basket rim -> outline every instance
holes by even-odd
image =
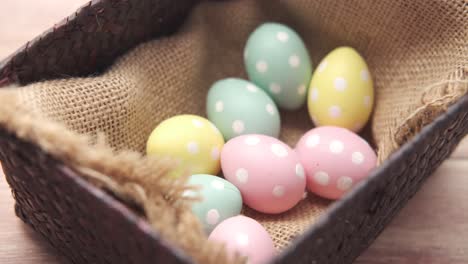
[[[126,206],[125,204],[98,187],[87,181],[75,170],[71,168],[56,158],[52,157],[64,165],[59,168],[63,173],[63,174],[75,183],[82,189],[87,191],[97,199],[101,201],[111,209],[117,212],[128,221],[135,225],[137,225],[140,230],[149,236],[163,247],[171,252],[172,254],[177,260],[187,264],[194,263],[191,257],[190,257],[181,249],[176,245],[167,240],[163,239],[155,228],[153,228],[145,218],[138,215]]]
[[[177,261],[177,263],[184,263],[188,264],[195,263],[190,256],[174,243],[163,238],[160,234],[158,230],[151,226],[147,220],[129,207],[122,201],[113,196],[105,190],[98,187],[86,180],[82,173],[68,165],[58,157],[52,155],[43,150],[41,147],[28,140],[18,137],[15,132],[10,131],[0,125],[0,136],[6,136],[13,140],[21,142],[32,148],[36,148],[45,155],[46,158],[51,160],[57,165],[54,165],[64,178],[75,184],[78,189],[90,195],[100,203],[102,203],[107,209],[111,210],[121,217],[125,218],[125,221],[137,227],[139,231],[147,235],[154,242],[169,252]],[[8,178],[7,172],[5,172],[5,177]],[[6,182],[10,185],[8,181]]]
[[[110,53],[113,57],[99,60],[99,56],[103,56],[102,51],[97,52],[93,50],[90,54],[85,53],[86,49],[81,48],[75,53],[76,49],[71,48],[73,56],[86,57],[86,64],[79,67],[75,65],[76,71],[69,72],[61,67],[60,71],[48,69],[50,61],[27,61],[31,56],[42,52],[41,48],[50,46],[54,48],[61,47],[64,42],[68,43],[73,42],[73,38],[77,38],[79,43],[84,43],[83,33],[108,33],[114,38],[125,33],[123,28],[114,25],[128,25],[132,19],[126,18],[122,19],[111,11],[131,7],[145,1],[141,0],[89,0],[70,15],[66,16],[48,29],[37,35],[4,58],[0,58],[0,88],[16,83],[23,84],[45,80],[57,79],[66,76],[85,76],[105,69],[120,55],[136,45],[135,43],[128,45],[115,45]],[[139,43],[148,39],[153,35],[163,36],[176,30],[181,24],[168,21],[167,16],[165,21],[158,21],[159,25],[154,27],[155,31],[144,33],[136,32],[134,37]],[[179,4],[175,4],[170,0],[146,0],[146,2],[155,2],[157,8],[165,8],[169,6],[175,6],[181,10],[177,15],[179,21],[185,21],[187,13],[195,5],[201,1],[211,1],[209,0],[186,0]],[[106,27],[99,24],[95,25],[88,21],[107,20],[106,14],[109,14],[110,20],[116,23]],[[55,53],[51,57],[56,58],[62,56]],[[65,63],[74,65],[73,60]],[[37,76],[35,72],[39,72],[41,76]],[[143,18],[152,17],[147,15]]]
[[[0,88],[8,85],[18,81],[14,73],[11,68],[15,61],[19,58],[27,55],[29,49],[41,44],[46,38],[52,36],[57,33],[60,29],[67,25],[76,21],[79,15],[85,13],[85,11],[91,7],[101,4],[109,0],[90,0],[90,1],[82,5],[70,15],[66,16],[60,20],[51,27],[45,30],[41,33],[25,43],[18,48],[12,53],[4,58],[0,60]]]

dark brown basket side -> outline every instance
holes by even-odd
[[[13,195],[16,201],[16,214],[26,223],[31,226],[61,253],[74,263],[188,263],[192,262],[182,252],[161,240],[158,235],[143,218],[138,216],[124,205],[103,191],[93,186],[71,169],[59,161],[44,152],[36,146],[21,140],[0,128],[0,156],[7,181],[11,187]]]
[[[62,21],[58,23],[52,28],[26,44],[7,59],[0,63],[0,86],[12,83],[25,84],[41,80],[95,74],[109,65],[120,55],[132,47],[155,36],[163,36],[175,31],[179,27],[198,0],[93,0]]]

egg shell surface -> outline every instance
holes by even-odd
[[[245,216],[240,215],[225,220],[218,225],[209,236],[209,240],[219,242],[225,244],[227,252],[233,256],[237,253],[248,258],[247,263],[252,264],[262,264],[267,263],[274,257],[276,253],[272,239],[263,226],[253,219]]]
[[[304,170],[300,163],[298,155],[286,144],[275,138],[263,135],[253,134],[240,136],[232,139],[225,144],[221,154],[221,160],[222,168],[225,178],[236,186],[240,191],[245,204],[254,209],[261,212],[274,214],[284,212],[292,208],[302,199],[306,184]]]
[[[221,222],[226,219],[240,214],[242,207],[242,198],[239,190],[232,184],[224,179],[217,176],[202,174],[197,174],[190,177],[187,184],[199,188],[198,191],[190,190],[184,191],[184,196],[201,196],[202,201],[197,201],[192,204],[192,211],[199,219],[202,223],[205,231],[208,234]]]
[[[244,52],[244,60],[249,79],[263,89],[270,95],[280,108],[291,110],[300,108],[306,102],[306,95],[312,72],[312,64],[307,50],[303,41],[295,31],[285,25],[277,23],[266,23],[259,26],[248,38]]]
[[[190,174],[217,174],[220,170],[220,161],[219,156],[224,143],[222,135],[216,127],[208,120],[202,117],[194,115],[178,115],[165,120],[156,127],[151,134],[147,142],[147,154],[171,158],[179,162],[179,166],[169,174],[173,176],[179,176],[185,173]]]
[[[312,192],[325,198],[332,199],[339,199],[348,191],[359,182],[366,178],[372,169],[376,167],[377,159],[376,154],[367,142],[356,134],[344,128],[328,126],[323,126],[311,130],[304,135],[299,141],[295,149],[299,156],[302,164],[304,166],[307,179],[307,189]]]
[[[370,118],[374,101],[374,95],[373,82],[367,64],[357,51],[349,47],[339,47],[331,52],[321,61],[313,75],[310,85],[308,97],[308,108],[310,116],[316,126],[339,126],[353,131],[358,132],[363,128]]]
[[[236,78],[229,78],[218,81],[210,88],[207,98],[207,115],[209,120],[214,123],[221,132],[226,140],[244,134],[263,134],[275,137],[278,137],[280,132],[280,116],[277,107],[271,98],[261,89],[254,84],[245,80]]]

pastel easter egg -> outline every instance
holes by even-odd
[[[233,184],[217,176],[202,174],[197,174],[190,177],[187,184],[194,187],[199,188],[198,191],[188,190],[183,194],[190,197],[201,196],[202,201],[193,202],[192,209],[193,213],[197,216],[203,225],[205,232],[208,234],[221,222],[226,219],[240,214],[242,207],[242,200],[240,192]]]
[[[222,151],[221,158],[221,165],[225,178],[236,186],[240,191],[245,204],[254,209],[261,212],[274,214],[284,212],[295,206],[301,199],[305,190],[306,180],[305,182],[304,169],[300,163],[298,155],[286,144],[275,138],[263,135],[253,134],[240,136],[232,139],[226,143]]]
[[[321,62],[314,73],[310,84],[308,100],[308,109],[311,117],[316,126],[339,126],[357,132],[363,128],[369,119],[371,114],[374,98],[373,82],[367,65],[363,58],[359,55],[357,51],[349,47],[340,47],[329,53]]]
[[[228,140],[236,136],[255,133],[278,137],[280,132],[280,116],[277,107],[271,98],[262,90],[255,85],[245,80],[234,78],[229,78],[218,81],[210,88],[207,98],[207,113],[208,119],[214,123],[221,132],[226,140]]]
[[[311,61],[308,52],[304,43],[298,34],[290,28],[284,25],[276,23],[265,23],[258,27],[249,37],[244,52],[244,60],[249,79],[267,92],[281,108],[292,110],[300,108],[305,102],[308,85],[310,81],[312,70]]]
[[[330,199],[337,199],[341,197],[355,185],[367,177],[372,169],[376,167],[377,159],[376,154],[366,141],[351,131],[340,127],[324,126],[310,130],[297,143],[296,150],[305,169],[308,190],[320,196]]]
[[[208,120],[202,117],[193,115],[178,115],[163,121],[152,132],[147,142],[147,154],[171,158],[179,161],[179,165],[171,174],[175,176],[185,173],[194,174],[217,174],[220,169],[220,162],[219,158],[221,150],[224,144],[224,140],[218,129]]]
[[[216,227],[209,236],[209,240],[218,242],[224,244],[228,253],[232,256],[235,254],[239,254],[240,256],[247,257],[247,263],[252,264],[261,264],[268,263],[274,257],[276,253],[273,242],[270,236],[260,223],[253,219],[245,216],[240,215],[225,220]]]

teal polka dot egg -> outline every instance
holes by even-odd
[[[308,85],[312,74],[312,64],[308,52],[304,43],[298,34],[290,28],[284,25],[276,23],[265,23],[258,27],[249,37],[244,52],[244,59],[247,73],[251,81],[266,91],[272,97],[279,107],[288,110],[294,110],[299,108],[305,103]]]
[[[280,133],[280,116],[277,108],[273,100],[261,89],[252,83],[242,79],[234,78],[228,78],[215,82],[210,89],[207,96],[207,113],[208,119],[221,131],[226,141],[234,137],[245,134],[262,134],[274,137],[278,137]]]
[[[242,199],[240,191],[234,185],[220,177],[206,174],[197,174],[190,177],[187,184],[194,187],[198,188],[198,193],[194,191],[190,190],[185,191],[184,196],[189,197],[193,197],[197,195],[201,196],[202,200],[193,203],[192,208],[192,212],[196,215],[203,225],[204,231],[208,234],[221,222],[226,219],[240,214],[242,207]]]

